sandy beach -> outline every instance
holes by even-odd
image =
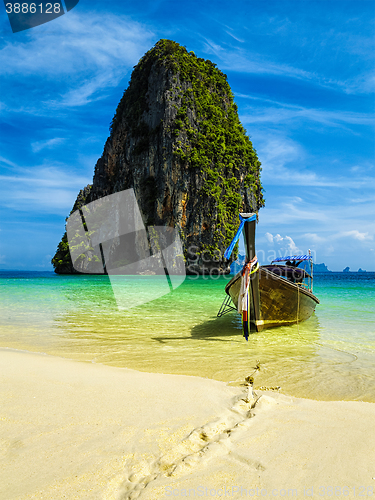
[[[3,349],[0,353],[0,391],[1,445],[0,500],[31,499],[153,499],[186,497],[237,498],[262,497],[314,498],[343,497],[350,498],[370,498],[375,492],[375,404],[360,402],[323,402],[289,397],[274,392],[252,391],[251,386],[231,387],[224,383],[197,377],[143,373],[131,370]]]

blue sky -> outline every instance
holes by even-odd
[[[375,271],[375,145],[374,122],[375,0],[337,1],[209,1],[119,1],[105,2],[80,0],[79,4],[66,15],[36,28],[13,34],[4,9],[0,6],[1,127],[0,172],[0,269],[51,270],[50,260],[64,231],[64,223],[79,190],[92,181],[95,163],[101,155],[115,109],[128,83],[132,69],[142,55],[161,38],[173,39],[201,57],[212,59],[227,76],[237,103],[241,120],[250,137],[262,163],[262,181],[265,191],[266,206],[260,211],[257,232],[257,251],[264,264],[274,254],[313,251],[317,263],[325,262],[331,270],[340,271],[347,266]]]

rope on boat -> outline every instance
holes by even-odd
[[[221,317],[229,312],[234,311],[232,310],[237,311],[237,309],[230,304],[232,300],[230,296],[228,294],[224,299],[222,304],[217,314],[217,317]]]

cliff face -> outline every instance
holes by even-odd
[[[240,123],[231,90],[224,74],[210,61],[199,58],[173,41],[160,40],[140,61],[133,71],[130,82],[119,104],[111,125],[111,133],[105,145],[103,154],[96,164],[93,183],[80,192],[73,210],[82,205],[119,191],[133,188],[145,225],[170,226],[178,230],[184,245],[184,253],[188,273],[228,272],[229,268],[223,257],[223,252],[233,237],[238,225],[238,213],[256,211],[264,204],[260,179],[260,163],[249,139]],[[73,272],[65,234],[52,261],[57,273]]]

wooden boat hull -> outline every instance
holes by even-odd
[[[291,282],[282,277],[275,274],[267,269],[260,267],[258,272],[251,277],[255,280],[259,277],[260,309],[260,314],[255,314],[254,307],[250,299],[250,319],[251,329],[259,331],[269,328],[281,326],[287,326],[304,321],[310,317],[319,301],[310,291],[300,285]],[[238,273],[227,285],[225,289],[226,293],[230,296],[236,308],[238,307],[238,299],[241,283],[241,273]],[[250,294],[252,289],[250,285],[249,292]]]

